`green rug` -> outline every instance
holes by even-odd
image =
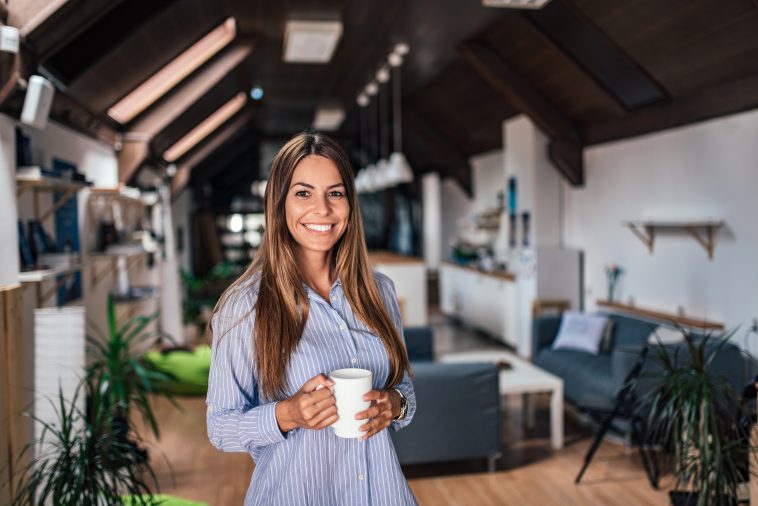
[[[171,496],[158,494],[153,496],[152,497],[156,504],[160,504],[162,506],[208,506],[208,504],[204,502],[199,502],[178,498]],[[141,501],[136,501],[133,496],[124,496],[122,497],[124,506],[132,506],[139,505]],[[144,502],[147,500],[149,496],[142,496]]]

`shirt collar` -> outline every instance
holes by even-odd
[[[319,300],[323,300],[323,297],[320,295],[308,285],[303,282],[302,285],[309,299]],[[340,277],[337,277],[330,289],[330,295],[334,294],[334,292],[338,290],[342,290],[342,282]]]

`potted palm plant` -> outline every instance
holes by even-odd
[[[714,366],[715,361],[739,361],[739,364],[729,362],[733,370],[742,369],[744,358],[739,350],[728,342],[734,332],[718,335],[697,336],[680,328],[684,339],[681,345],[665,346],[661,342],[651,349],[658,371],[643,404],[644,409],[647,413],[647,440],[661,444],[671,452],[673,468],[676,480],[674,490],[670,492],[672,505],[736,505],[738,487],[748,479],[748,456],[757,449],[751,446],[749,436],[750,423],[744,423],[739,396],[726,378],[716,370],[725,370]],[[730,355],[719,358],[728,346]]]
[[[131,318],[122,325],[118,325],[113,300],[109,296],[107,304],[107,314],[108,334],[99,338],[88,336],[89,350],[89,363],[86,377],[99,380],[95,382],[102,390],[101,394],[104,401],[113,412],[113,422],[115,430],[124,440],[127,436],[131,411],[134,408],[141,414],[155,435],[160,436],[159,429],[150,402],[150,394],[163,395],[171,400],[170,394],[159,387],[172,379],[165,373],[157,370],[139,356],[137,351],[159,337],[167,337],[157,332],[149,331],[149,325],[157,319],[158,313],[146,316],[142,315]]]
[[[111,505],[122,504],[128,497],[132,505],[149,505],[158,504],[151,493],[149,483],[156,484],[156,476],[136,445],[125,443],[113,430],[113,411],[103,393],[103,376],[90,376],[77,388],[72,399],[67,400],[62,391],[53,403],[57,417],[57,422],[47,422],[35,418],[42,428],[40,437],[26,446],[23,453],[34,453],[34,457],[20,475],[16,495],[13,502],[14,506],[54,504],[59,505]],[[83,388],[87,397],[87,408],[80,408],[77,401]]]

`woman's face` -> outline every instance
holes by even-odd
[[[335,163],[329,159],[318,155],[309,155],[299,162],[293,173],[285,204],[286,221],[289,231],[299,247],[301,253],[325,253],[331,250],[343,234],[347,226],[350,209],[342,178]]]

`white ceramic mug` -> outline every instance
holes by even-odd
[[[372,374],[369,370],[353,368],[334,370],[328,376],[335,384],[330,388],[335,397],[339,419],[331,425],[336,435],[343,438],[358,438],[366,433],[359,430],[360,426],[368,422],[364,420],[355,420],[356,413],[367,410],[371,402],[363,400],[363,395],[372,390]]]

